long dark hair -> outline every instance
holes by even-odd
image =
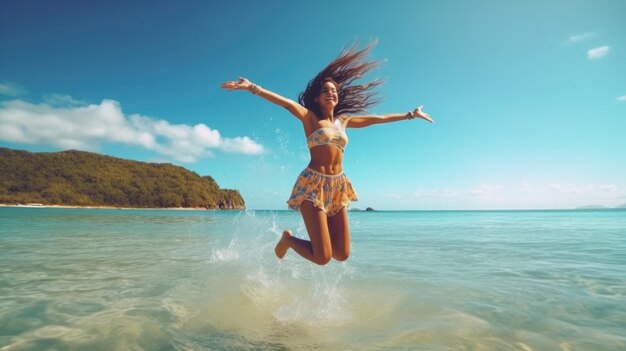
[[[365,58],[376,42],[372,42],[361,50],[357,50],[358,43],[353,44],[351,47],[343,50],[338,57],[329,64],[310,81],[309,81],[305,90],[298,97],[299,103],[308,109],[314,112],[317,117],[321,118],[321,113],[318,102],[315,101],[319,94],[323,84],[329,81],[336,86],[339,99],[338,103],[334,110],[335,115],[339,115],[349,113],[361,113],[367,110],[368,108],[377,104],[382,100],[371,90],[383,82],[380,78],[365,84],[355,85],[350,85],[356,80],[362,77],[372,69],[378,66],[381,63],[377,61],[366,61]]]

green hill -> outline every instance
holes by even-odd
[[[81,151],[67,151],[51,153],[36,153],[0,148],[0,203],[5,204],[39,203],[47,205],[106,206],[118,207],[163,208],[174,207],[220,209],[244,209],[246,204],[237,190],[221,189],[211,176],[202,177],[184,168],[170,164],[148,163],[127,160]]]

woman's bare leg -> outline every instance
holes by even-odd
[[[350,250],[350,232],[347,209],[345,206],[336,214],[334,216],[328,217],[328,224],[332,248],[332,256],[335,260],[344,261],[349,258]]]
[[[312,202],[308,201],[303,201],[300,210],[302,215],[309,235],[310,241],[305,240],[293,237],[289,231],[285,231],[275,250],[277,257],[282,258],[288,249],[291,248],[304,258],[319,265],[323,265],[329,262],[332,256],[332,246],[328,226],[326,213],[317,207],[314,207]]]

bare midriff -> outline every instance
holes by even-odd
[[[310,149],[311,160],[307,168],[313,169],[315,171],[329,175],[334,175],[342,173],[343,150],[335,145],[330,144],[326,145],[322,145],[316,146]]]

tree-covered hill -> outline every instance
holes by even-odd
[[[0,148],[0,204],[11,204],[39,203],[47,205],[106,206],[118,207],[161,208],[174,207],[220,209],[244,209],[246,204],[237,190],[220,189],[212,177],[199,175],[184,168],[170,164],[148,163],[127,160],[81,151],[67,151],[52,153],[36,153]]]

